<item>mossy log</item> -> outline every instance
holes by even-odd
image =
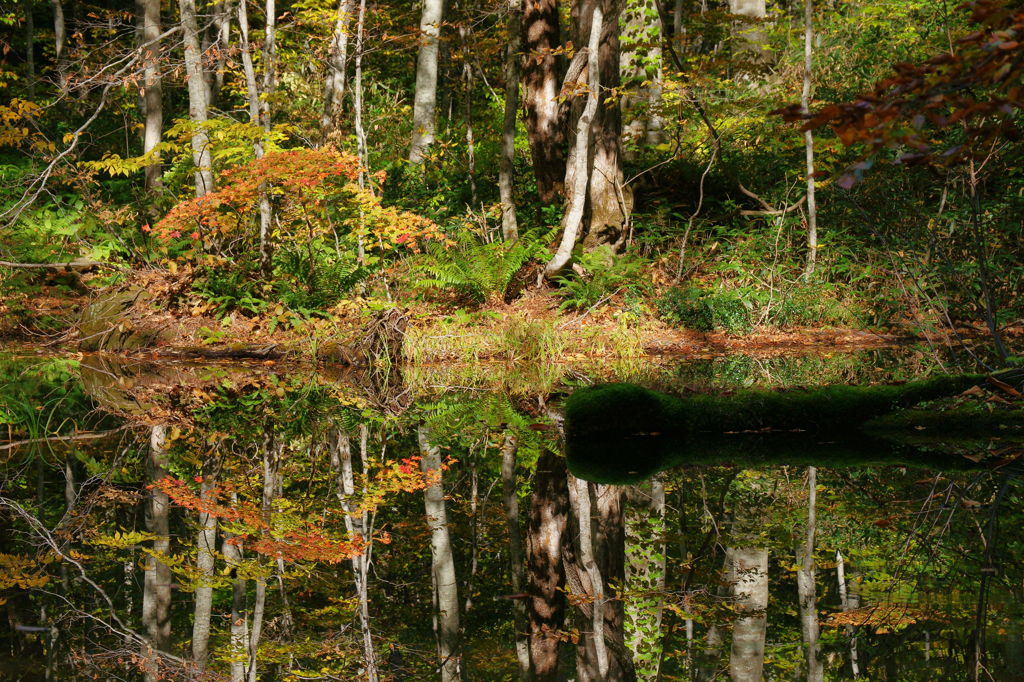
[[[1014,410],[988,415],[972,410],[933,412],[900,412],[921,402],[954,395],[987,380],[985,375],[944,376],[895,386],[835,386],[809,390],[744,390],[731,395],[702,395],[678,398],[630,384],[609,384],[577,390],[565,403],[567,451],[570,469],[579,477],[606,483],[629,483],[642,480],[663,469],[686,464],[755,466],[769,464],[834,466],[893,464],[953,469],[977,465],[964,454],[982,452],[993,436],[1024,447],[1024,411]]]

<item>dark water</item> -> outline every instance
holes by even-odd
[[[587,473],[597,450],[575,449],[566,468],[562,403],[573,390],[596,381],[627,380],[678,395],[725,395],[749,386],[784,388],[905,381],[951,370],[924,350],[899,350],[783,358],[732,357],[586,368],[545,367],[417,368],[398,378],[267,364],[157,365],[101,357],[10,356],[0,360],[0,406],[6,427],[0,495],[0,679],[245,679],[276,680],[496,680],[539,679],[559,680],[846,679],[900,680],[1023,679],[1024,506],[1019,481],[1020,430],[996,426],[935,438],[919,423],[896,448],[852,436],[846,427],[814,436],[747,434],[745,440],[672,446],[671,468],[640,466],[653,450],[603,443],[601,477]],[[979,388],[971,410],[1008,409],[999,390]],[[931,406],[953,408],[964,397]]]

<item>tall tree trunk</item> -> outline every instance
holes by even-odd
[[[33,0],[23,0],[23,7],[25,14],[25,24],[24,28],[25,32],[26,49],[27,91],[28,97],[31,101],[35,99],[36,70],[35,65],[35,38],[33,4]]]
[[[412,140],[410,148],[409,161],[415,164],[422,163],[435,139],[435,129],[440,29],[443,16],[443,0],[424,0],[420,23],[420,43],[417,60],[415,92],[414,96]]]
[[[766,612],[769,597],[768,580],[768,551],[766,547],[753,548],[730,548],[727,552],[727,581],[731,588],[737,616],[733,626],[732,645],[730,655],[730,673],[733,680],[755,682],[762,680],[767,619]]]
[[[592,517],[592,506],[590,484],[570,474],[568,482],[569,496],[573,515],[577,522],[576,535],[576,545],[579,563],[587,579],[587,594],[591,617],[588,624],[580,623],[581,630],[589,624],[590,632],[582,631],[581,635],[586,634],[586,644],[577,647],[577,678],[582,682],[603,682],[608,676],[609,660],[604,631],[604,611],[605,607],[604,578],[601,573],[594,547],[595,523]]]
[[[206,667],[209,649],[210,626],[212,613],[213,587],[217,541],[217,518],[204,510],[197,514],[199,526],[196,537],[197,556],[196,560],[197,578],[197,586],[195,590],[195,600],[192,641],[192,650],[193,658],[198,670],[203,671]],[[212,463],[206,462],[203,469],[203,479],[200,485],[200,496],[205,499],[210,498],[211,492],[215,486],[215,476]]]
[[[797,577],[801,625],[807,665],[807,681],[812,682],[821,682],[823,678],[823,670],[818,657],[819,649],[818,639],[819,635],[819,627],[816,606],[814,556],[816,525],[816,467],[808,467],[808,501],[806,534],[802,548],[798,547],[797,555],[799,566]]]
[[[346,89],[348,46],[354,4],[353,0],[339,0],[336,12],[335,23],[327,61],[327,70],[324,86],[324,104],[321,119],[321,138],[325,143],[332,132],[336,129]]]
[[[807,218],[807,253],[804,277],[809,278],[814,275],[817,259],[817,215],[815,194],[814,161],[814,143],[812,130],[808,129],[805,133],[806,178]],[[813,21],[813,0],[805,0],[804,67],[801,103],[804,114],[809,114],[809,109],[812,81]]]
[[[623,136],[637,146],[644,144],[651,146],[660,144],[663,124],[658,110],[661,103],[662,79],[662,23],[657,0],[625,0],[621,30],[620,70],[624,92],[621,105],[622,116],[628,121]],[[636,154],[623,152],[631,160]]]
[[[208,118],[209,96],[203,65],[195,0],[178,0],[184,47],[186,77],[188,86],[189,104],[189,115],[193,128],[191,143],[193,160],[195,168],[195,188],[197,197],[201,197],[214,190],[214,181],[212,167],[212,158],[209,139],[206,128]]]
[[[471,198],[471,206],[477,207],[477,195],[475,145],[472,115],[472,102],[474,94],[474,73],[472,55],[469,45],[472,38],[470,27],[466,22],[461,22],[458,29],[463,59],[463,79],[465,88],[464,109],[464,115],[466,130],[467,160],[467,170],[470,182]]]
[[[260,101],[261,107],[261,122],[265,132],[269,137],[272,127],[272,114],[271,101],[276,88],[277,77],[276,72],[277,63],[276,44],[276,0],[266,0],[265,15],[264,41],[262,58],[263,64],[263,81]],[[265,186],[261,188],[259,201],[260,217],[260,269],[264,276],[269,278],[272,273],[272,244],[270,238],[273,221],[273,212],[268,192]]]
[[[160,72],[161,48],[159,37],[161,32],[160,19],[161,0],[140,0],[142,7],[142,40],[143,44],[142,59],[144,66],[144,90],[143,97],[144,119],[143,150],[144,154],[150,154],[161,141],[163,120],[162,99],[162,84]],[[150,192],[159,188],[162,169],[159,154],[155,152],[151,163],[145,167],[145,189]],[[59,0],[55,4],[60,7]]]
[[[504,241],[509,242],[518,239],[518,227],[513,183],[516,126],[519,102],[519,83],[522,55],[522,13],[520,0],[508,0],[508,43],[506,47],[504,68],[505,96],[499,168],[499,190],[502,214],[502,233]]]
[[[366,8],[366,0],[360,0],[356,31],[356,42],[354,60],[354,80],[353,107],[354,128],[357,144],[357,153],[360,163],[360,167],[358,175],[358,184],[361,189],[365,189],[368,184],[366,179],[369,168],[369,158],[367,138],[363,122],[363,71],[362,67],[364,46],[364,24]],[[361,209],[360,214],[359,234],[357,238],[357,264],[362,267],[365,263],[365,229],[364,214]],[[365,283],[360,283],[360,292],[364,291]],[[370,192],[375,193],[371,185]]]
[[[439,665],[442,682],[453,682],[461,680],[461,667],[458,589],[444,499],[440,448],[430,442],[431,435],[427,427],[421,425],[418,430],[418,439],[421,456],[421,467],[423,472],[437,477],[436,481],[424,490],[425,511],[431,535],[432,574],[436,592],[437,612],[437,630]]]
[[[158,652],[165,652],[169,650],[171,633],[171,572],[169,566],[157,558],[170,555],[170,537],[169,520],[170,504],[168,494],[153,486],[145,511],[146,529],[155,536],[152,547],[153,555],[146,557],[142,607],[142,624],[146,632],[147,644],[142,654],[144,661],[144,677],[147,682],[156,682],[160,677]],[[167,475],[165,468],[167,461],[166,426],[152,426],[147,464],[148,479],[153,483],[162,479]]]
[[[534,476],[528,519],[526,547],[528,582],[526,590],[529,621],[531,679],[537,682],[554,682],[558,679],[559,641],[556,633],[563,628],[565,617],[565,574],[562,559],[564,535],[567,529],[569,505],[565,460],[546,448],[538,459]]]
[[[526,52],[524,74],[524,83],[527,132],[539,198],[545,204],[555,203],[561,199],[566,173],[565,150],[566,139],[564,125],[559,112],[560,83],[558,60],[553,52],[561,47],[558,5],[557,0],[522,0],[522,21]]]
[[[516,461],[518,446],[518,440],[514,434],[510,433],[505,436],[501,451],[502,457],[502,482],[503,502],[509,539],[509,554],[513,615],[516,653],[521,681],[526,682],[530,680],[530,663],[527,610],[525,600],[520,597],[526,584],[524,565],[523,542],[519,524],[519,507],[516,483]]]

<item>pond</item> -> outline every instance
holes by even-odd
[[[742,429],[712,438],[682,439],[648,433],[567,443],[563,426],[567,397],[591,384],[619,380],[698,402],[740,400],[746,388],[783,389],[906,382],[953,371],[948,359],[920,347],[782,357],[746,356],[675,358],[589,367],[492,365],[359,373],[274,362],[170,364],[100,355],[55,356],[26,352],[0,357],[0,405],[6,426],[0,494],[0,677],[7,680],[581,680],[1017,679],[1024,668],[1024,501],[1019,480],[1024,429],[1004,416],[1008,396],[983,381],[912,414],[899,438],[864,433],[849,415],[812,428]],[[626,406],[601,417],[613,425],[626,418]]]

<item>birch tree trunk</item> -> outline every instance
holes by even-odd
[[[178,0],[179,11],[183,37],[186,75],[189,99],[189,115],[193,128],[191,141],[193,161],[195,168],[195,188],[197,197],[202,197],[215,189],[212,169],[212,158],[206,124],[208,119],[209,95],[203,67],[195,0]]]
[[[588,150],[590,146],[590,130],[598,105],[598,95],[600,86],[599,51],[599,44],[603,14],[600,6],[595,3],[590,26],[587,57],[588,89],[586,103],[577,123],[572,166],[566,174],[572,177],[571,189],[568,199],[561,240],[557,250],[545,267],[544,273],[546,277],[553,278],[562,272],[569,264],[573,250],[581,232],[586,204],[590,167]]]
[[[816,467],[808,467],[808,502],[806,535],[802,548],[798,546],[797,557],[800,567],[797,574],[801,627],[807,666],[807,681],[812,682],[821,682],[823,678],[823,670],[818,658],[819,648],[818,640],[819,628],[816,605],[815,575],[813,554],[815,545],[816,521]]]
[[[565,603],[564,590],[566,579],[562,558],[563,550],[563,537],[567,529],[569,501],[565,460],[548,450],[544,450],[537,462],[529,511],[526,549],[528,574],[527,601],[529,619],[531,679],[537,682],[554,682],[558,679],[559,639],[549,635],[563,628],[565,617]]]
[[[327,70],[324,86],[324,104],[321,120],[321,138],[325,143],[337,126],[346,89],[349,34],[354,4],[353,0],[339,0],[336,12],[335,23],[327,61]]]
[[[206,667],[209,649],[210,624],[212,612],[213,586],[217,537],[217,518],[207,512],[201,510],[198,514],[199,527],[196,538],[197,556],[196,563],[198,582],[195,592],[195,600],[192,641],[192,655],[198,670],[203,671]],[[200,487],[200,497],[209,498],[216,482],[211,463],[205,463],[204,474]]]
[[[518,239],[518,227],[513,183],[516,126],[519,102],[519,85],[522,55],[522,13],[520,0],[508,0],[508,44],[506,48],[504,69],[505,89],[505,96],[499,168],[499,190],[502,214],[502,233],[504,241],[509,242]]]
[[[730,672],[732,679],[747,682],[762,680],[767,619],[766,614],[769,595],[768,572],[768,551],[766,547],[754,548],[730,548],[727,552],[727,581],[731,588],[738,618],[734,621],[730,661]]]
[[[806,171],[807,224],[807,255],[805,269],[805,277],[810,278],[814,273],[816,265],[817,249],[817,217],[815,193],[814,162],[814,145],[813,134],[810,129],[804,132],[805,140]],[[809,108],[812,82],[813,24],[813,0],[805,0],[804,6],[805,12],[804,68],[801,104],[804,114],[809,114]]]
[[[143,78],[143,98],[144,118],[143,153],[149,155],[161,141],[162,133],[162,85],[160,71],[161,49],[160,38],[160,0],[141,0],[142,10],[142,38],[143,46],[141,59],[144,65]],[[158,153],[154,155],[151,163],[145,167],[144,186],[148,193],[159,188],[162,171],[162,167]],[[55,7],[60,7],[60,0],[55,0]],[[64,18],[61,12],[61,23]]]
[[[516,485],[516,461],[518,446],[518,440],[514,434],[510,433],[505,436],[501,451],[502,457],[502,483],[503,501],[509,538],[509,551],[511,590],[514,596],[512,604],[516,655],[521,681],[526,682],[530,680],[530,663],[527,610],[525,600],[520,598],[526,583],[524,565],[523,542],[519,524],[519,506]]]
[[[577,647],[577,677],[582,682],[600,682],[606,679],[608,673],[609,661],[604,632],[604,608],[605,604],[604,579],[598,566],[593,545],[594,532],[591,513],[590,487],[588,483],[570,474],[568,481],[569,498],[573,515],[577,522],[577,546],[579,563],[585,572],[589,584],[587,597],[590,604],[591,618],[589,624],[591,631],[586,633],[587,640],[586,645]]]
[[[273,522],[273,503],[276,496],[279,459],[279,446],[274,435],[267,434],[264,440],[262,451],[263,479],[262,506],[262,520],[265,527],[270,528]],[[247,666],[248,682],[258,682],[258,672],[257,668],[259,644],[262,637],[262,630],[265,617],[267,584],[266,577],[261,574],[255,581],[255,594],[254,598],[252,626],[248,650],[248,661]]]
[[[424,0],[420,23],[420,43],[417,61],[415,92],[414,96],[412,140],[410,148],[409,161],[414,164],[421,164],[435,139],[435,129],[440,27],[443,16],[443,0]]]
[[[560,88],[557,57],[552,52],[561,46],[558,5],[557,0],[522,0],[522,22],[526,48],[524,74],[524,85],[527,133],[539,197],[542,203],[551,204],[561,200],[566,175],[565,146],[566,140],[565,129],[559,111]]]
[[[171,607],[171,572],[169,567],[156,557],[169,555],[170,545],[169,514],[170,504],[168,495],[154,486],[150,491],[150,497],[145,512],[146,529],[155,536],[152,549],[155,556],[146,557],[142,606],[142,624],[145,629],[148,642],[142,653],[144,662],[144,677],[147,682],[156,682],[160,677],[158,652],[169,650],[171,631],[170,611]],[[152,482],[159,481],[167,475],[165,468],[167,452],[166,441],[166,426],[152,426],[147,464],[148,479]]]
[[[262,57],[263,65],[263,81],[260,101],[261,109],[261,123],[268,136],[272,128],[272,116],[271,101],[276,88],[276,0],[266,0],[265,9],[264,45]],[[273,220],[273,213],[269,196],[265,186],[261,188],[259,201],[260,217],[260,269],[266,278],[272,274],[272,245],[270,239]]]
[[[436,481],[424,490],[425,511],[431,534],[432,575],[435,587],[437,608],[437,630],[439,665],[442,682],[455,682],[461,679],[459,608],[457,582],[445,508],[440,449],[430,442],[431,435],[427,427],[421,425],[418,429],[418,440],[421,453],[421,469],[425,473],[435,472]]]

